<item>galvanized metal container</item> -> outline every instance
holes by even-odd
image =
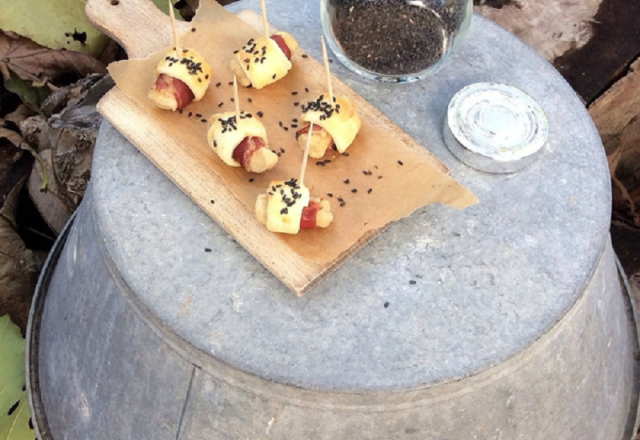
[[[350,439],[630,439],[638,402],[634,392],[637,340],[634,322],[609,240],[610,190],[606,159],[596,131],[580,100],[552,67],[512,35],[476,16],[465,44],[449,66],[427,82],[394,87],[368,84],[334,63],[335,72],[451,167],[452,174],[476,193],[481,203],[464,211],[431,205],[396,223],[303,298],[295,297],[191,202],[109,124],[104,124],[96,147],[92,183],[68,235],[59,242],[42,277],[29,326],[29,390],[36,428],[42,439]],[[534,164],[511,174],[489,174],[470,168],[451,155],[443,143],[441,129],[449,100],[464,86],[484,80],[512,84],[532,96],[550,117],[549,138]],[[320,53],[317,2],[294,3],[290,0],[270,3],[270,17],[277,27],[291,31],[316,58]]]

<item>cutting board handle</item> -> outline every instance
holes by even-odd
[[[122,45],[130,57],[144,57],[153,52],[170,46],[172,39],[171,27],[169,17],[156,7],[151,0],[86,0],[85,12],[90,23],[99,30],[115,40]],[[178,33],[187,32],[190,23],[178,22]]]

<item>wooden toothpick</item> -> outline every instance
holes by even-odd
[[[327,52],[323,35],[321,38],[323,57],[327,81],[329,97],[329,103],[333,106],[333,93],[331,79],[331,75],[328,58]]]
[[[175,51],[176,51],[176,56],[179,60],[180,58],[180,51],[178,35],[176,22],[174,10],[171,0],[168,0],[170,17],[171,21],[173,35]]]
[[[304,187],[304,180],[307,164],[311,141],[312,137],[313,127],[313,122],[311,122],[309,126],[308,136],[303,157],[302,167],[301,169],[299,183],[301,188]]]
[[[264,30],[264,34],[267,39],[270,37],[269,32],[269,27],[267,19],[266,8],[265,0],[260,0],[261,2],[262,15]]]
[[[238,123],[240,119],[240,112],[239,99],[238,92],[237,79],[235,73],[233,77],[234,93],[234,100],[235,106],[236,122]]]

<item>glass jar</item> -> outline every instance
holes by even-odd
[[[411,82],[435,73],[442,68],[462,39],[470,23],[473,10],[472,0],[321,0],[321,18],[325,37],[338,59],[350,69],[366,77],[385,82]]]

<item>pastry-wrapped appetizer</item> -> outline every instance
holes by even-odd
[[[296,134],[300,147],[305,150],[308,136],[312,136],[309,152],[309,156],[313,158],[322,158],[334,144],[338,152],[344,153],[354,140],[361,127],[361,120],[356,112],[355,104],[351,98],[334,96],[333,103],[329,102],[328,94],[322,94],[315,101],[311,101],[302,107],[302,116],[303,126]],[[314,130],[309,134],[309,126],[312,121]]]
[[[275,180],[271,182],[266,194],[260,194],[256,200],[255,211],[259,222],[267,227],[268,231],[289,234],[296,234],[302,229],[327,228],[333,220],[333,215],[328,201],[310,197],[309,188],[299,186],[297,179],[292,179],[285,181],[279,181]]]
[[[236,75],[240,84],[245,87],[251,86],[256,89],[260,89],[273,83],[284,77],[292,67],[290,59],[292,54],[298,47],[297,41],[289,34],[285,32],[277,32],[268,38],[265,36],[250,40],[240,49],[236,51],[230,65],[231,69]]]
[[[212,75],[212,70],[201,55],[192,49],[170,49],[156,67],[156,83],[147,95],[158,107],[174,111],[185,107],[193,101],[198,101],[202,99],[210,83]]]
[[[278,156],[268,148],[268,141],[265,127],[259,120],[255,119],[251,113],[239,112],[239,120],[236,120],[236,112],[227,112],[213,115],[210,119],[211,124],[207,134],[209,144],[222,161],[230,166],[237,167],[242,166],[246,171],[254,173],[261,173],[274,167],[278,160]]]

